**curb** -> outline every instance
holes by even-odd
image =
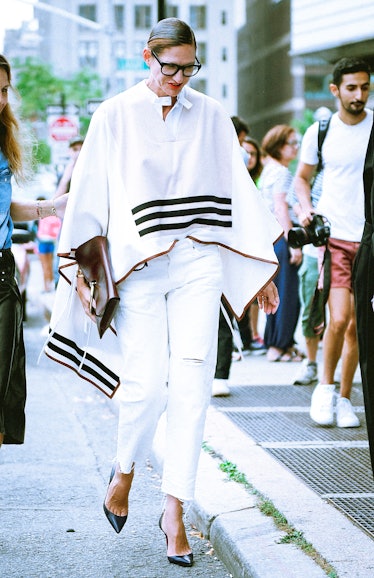
[[[238,483],[229,480],[219,469],[217,460],[202,450],[197,479],[195,499],[188,512],[189,520],[211,543],[218,557],[225,565],[233,578],[298,578],[306,576],[310,578],[319,578],[326,577],[325,573],[313,560],[292,544],[281,544],[280,541],[284,533],[277,529],[272,519],[261,513],[256,504],[256,497],[248,492]],[[163,456],[162,437],[164,426],[162,421],[156,433],[153,449],[152,462],[158,471],[162,470]],[[221,435],[225,435],[229,425],[227,422],[221,430]],[[215,412],[211,407],[208,413],[208,423]],[[250,440],[246,438],[246,445],[250,445]]]
[[[275,507],[297,531],[302,532],[304,539],[335,569],[337,577],[366,578],[374,575],[374,541],[332,505],[326,502],[252,439],[238,428],[225,416],[214,408],[209,407],[205,436],[207,444],[219,455],[235,464],[240,472],[244,473],[248,482],[259,492],[270,500]],[[213,547],[217,547],[217,554],[232,572],[234,578],[265,577],[277,578],[326,576],[326,572],[306,554],[292,544],[279,544],[279,540],[284,534],[276,529],[272,519],[265,516],[259,511],[237,511],[231,513],[231,521],[229,515],[223,512],[217,499],[215,519],[222,521],[221,536],[216,537],[212,523],[209,534],[212,540]],[[229,545],[233,541],[240,550],[241,568],[222,551],[226,540]],[[200,512],[207,510],[201,486],[204,482],[204,473],[201,469],[196,500]],[[240,517],[243,528],[239,533],[240,525],[235,526],[236,516]],[[227,500],[227,490],[220,494]],[[216,494],[212,486],[209,490],[211,494]]]

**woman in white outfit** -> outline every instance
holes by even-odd
[[[128,514],[128,498],[136,463],[147,455],[161,414],[166,410],[167,424],[162,489],[167,498],[159,523],[167,539],[167,555],[170,562],[183,566],[192,566],[193,558],[183,523],[183,502],[192,500],[207,408],[209,404],[215,367],[220,299],[223,293],[238,318],[259,294],[266,313],[274,312],[278,305],[277,292],[272,282],[278,267],[272,245],[282,232],[262,201],[247,173],[230,117],[216,101],[186,86],[201,66],[197,58],[194,33],[186,23],[174,18],[161,20],[152,30],[143,54],[150,71],[148,79],[103,103],[95,113],[74,171],[59,249],[59,255],[72,258],[75,248],[95,235],[107,235],[113,271],[120,297],[120,305],[115,317],[115,326],[120,346],[121,366],[120,408],[117,455],[104,503],[105,514],[117,533],[122,529]],[[89,289],[78,268],[77,289],[85,311],[89,314]],[[105,334],[100,349],[105,352]]]

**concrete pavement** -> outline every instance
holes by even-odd
[[[38,366],[37,362],[45,337],[46,320],[43,316],[43,304],[49,302],[33,282],[29,291],[28,320],[25,326],[25,339],[27,355],[28,398],[26,407],[27,423],[25,444],[20,446],[4,445],[0,451],[0,577],[5,578],[175,578],[183,573],[201,578],[229,578],[230,574],[215,554],[209,541],[188,523],[188,537],[197,560],[192,569],[186,569],[170,564],[167,559],[165,537],[157,526],[162,507],[159,474],[151,462],[137,465],[131,496],[129,518],[120,535],[115,534],[104,515],[102,506],[116,446],[117,414],[116,404],[65,368],[43,355]],[[38,261],[33,260],[33,271],[37,281],[41,280]]]
[[[87,383],[75,377],[72,372],[43,357],[38,366],[36,360],[43,341],[42,328],[46,323],[41,314],[42,300],[36,284],[30,293],[29,320],[25,327],[28,361],[29,399],[27,407],[27,437],[24,446],[4,446],[0,453],[0,468],[3,492],[0,499],[1,523],[1,542],[0,575],[5,578],[68,577],[105,577],[158,578],[185,574],[204,577],[265,578],[313,578],[327,575],[324,569],[292,543],[282,543],[285,533],[276,528],[273,519],[260,513],[256,494],[235,481],[229,481],[219,467],[222,460],[234,464],[254,490],[267,498],[274,506],[329,564],[331,577],[369,578],[374,575],[374,540],[336,508],[319,495],[268,451],[266,444],[260,443],[228,416],[244,410],[242,406],[227,408],[213,400],[208,415],[204,442],[214,455],[202,450],[195,501],[188,512],[188,520],[192,524],[189,537],[196,561],[191,570],[172,566],[166,560],[164,538],[156,526],[160,508],[160,473],[162,464],[162,421],[149,463],[139,466],[131,495],[131,515],[120,536],[115,535],[102,513],[102,502],[115,449],[116,419],[116,400],[108,400]],[[274,396],[274,384],[281,394],[289,391],[298,363],[269,363],[262,357],[249,357],[231,366],[232,401],[240,400],[242,392],[256,392],[265,387]],[[283,411],[279,406],[272,408],[270,397],[268,407],[260,407],[264,415]],[[306,389],[294,387],[295,396],[305,393]],[[308,409],[299,407],[300,416]]]

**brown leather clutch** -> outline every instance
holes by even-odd
[[[91,290],[91,303],[95,300],[95,307],[91,309],[95,314],[100,339],[110,325],[120,300],[116,286],[113,280],[110,258],[108,250],[107,238],[104,236],[96,236],[79,246],[75,251],[75,258]]]

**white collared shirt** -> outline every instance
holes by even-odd
[[[192,103],[186,98],[185,93],[184,86],[181,91],[177,97],[177,101],[164,120],[170,130],[175,138],[177,132],[179,120],[184,106],[188,109],[192,108]],[[159,97],[146,85],[148,89],[150,97],[159,115],[163,118],[163,113],[162,106],[171,106],[171,97],[167,96]]]

